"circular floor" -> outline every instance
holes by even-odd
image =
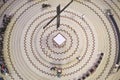
[[[118,53],[118,39],[115,28],[111,24],[107,18],[105,13],[107,9],[110,9],[118,25],[120,25],[120,2],[116,0],[113,1],[103,0],[98,1],[94,0],[89,1],[87,0],[74,0],[60,15],[60,26],[57,30],[56,26],[57,22],[57,17],[44,29],[43,28],[56,14],[56,8],[60,3],[61,7],[61,11],[71,0],[35,0],[31,1],[23,0],[10,0],[0,8],[0,17],[1,21],[4,14],[13,15],[13,17],[10,23],[7,27],[4,38],[4,50],[3,48],[5,60],[9,70],[10,74],[6,75],[5,78],[9,80],[84,80],[82,79],[89,80],[120,80],[119,73],[120,71],[113,74],[112,71],[114,68]],[[61,35],[65,39],[60,46],[54,39],[58,36],[56,35]],[[62,72],[58,78],[56,70],[49,70],[53,67],[56,67],[62,69]],[[50,6],[43,8],[42,7],[43,4],[50,4]],[[103,54],[101,58],[101,53]]]

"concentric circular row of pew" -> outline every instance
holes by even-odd
[[[43,28],[56,14],[56,7],[60,4],[62,10],[71,0],[9,0],[2,5],[1,4],[0,11],[0,27],[4,28],[3,21],[5,15],[12,16],[10,21],[6,28],[3,38],[3,46],[2,53],[4,56],[5,62],[9,71],[10,72],[6,75],[3,74],[4,80],[120,80],[120,72],[119,68],[120,64],[120,54],[119,50],[120,44],[119,40],[120,18],[120,1],[118,0],[74,0],[60,15],[60,27],[56,29],[57,23],[57,17],[49,24],[45,28]],[[62,45],[58,45],[54,40],[60,34],[64,40]],[[52,71],[51,68],[55,68]]]

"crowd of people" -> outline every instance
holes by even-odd
[[[0,28],[0,69],[1,73],[5,75],[9,73],[8,69],[6,64],[5,64],[3,50],[3,43],[4,37],[3,37],[6,29],[11,20],[12,16],[6,15],[6,13],[3,17],[2,26]]]
[[[9,0],[0,0],[4,3],[5,3]]]
[[[55,67],[51,67],[50,71],[51,70],[52,71],[56,71],[56,73],[57,77],[61,77],[62,72],[62,68]]]
[[[3,67],[1,66],[4,61],[3,54],[2,53],[3,45],[2,41],[3,43],[3,36],[0,32],[0,69],[2,73],[3,68],[2,70],[1,68]],[[0,76],[0,80],[3,80],[2,76],[1,78]]]
[[[6,13],[3,17],[3,21],[2,24],[3,22],[3,27],[5,27],[5,29],[10,22],[12,17],[12,15],[6,15]]]
[[[119,44],[118,42],[119,48],[118,51],[119,49],[118,53],[115,67],[117,70],[117,72],[120,68],[120,33],[118,25],[113,15],[114,14],[112,14],[110,9],[109,9],[107,10],[106,11],[106,12],[108,19],[111,24],[114,24],[112,26],[115,28],[118,39]]]
[[[43,8],[51,7],[51,5],[49,4],[44,4],[43,2],[42,7]]]
[[[84,74],[83,73],[83,77],[82,75],[78,80],[84,80],[92,74],[97,68],[101,62],[102,59],[104,55],[104,53],[100,53],[98,60],[96,60],[96,61],[92,67]]]

